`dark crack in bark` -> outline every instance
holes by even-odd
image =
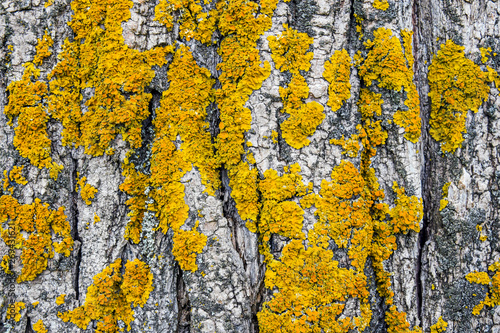
[[[177,333],[190,333],[191,317],[191,306],[189,298],[183,278],[183,272],[177,264],[176,271],[177,269],[177,282],[176,280],[177,288],[177,296],[178,316]]]

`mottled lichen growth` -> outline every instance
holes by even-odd
[[[62,254],[67,257],[73,249],[73,240],[70,233],[70,226],[64,213],[64,207],[61,207],[57,210],[50,209],[48,203],[42,203],[40,199],[36,198],[32,204],[20,204],[16,199],[9,195],[4,195],[0,197],[0,225],[9,224],[8,228],[1,228],[1,234],[5,243],[9,244],[10,239],[8,229],[12,228],[16,231],[15,248],[22,250],[21,254],[21,258],[23,265],[21,272],[17,277],[18,283],[35,279],[37,276],[47,268],[48,259],[53,258],[55,251]],[[61,240],[56,243],[53,238]],[[28,235],[26,239],[24,235]]]
[[[9,95],[9,100],[3,112],[9,119],[8,125],[14,125],[14,120],[17,119],[17,125],[15,128],[14,145],[22,157],[28,158],[33,165],[39,168],[46,168],[50,170],[50,176],[55,179],[64,166],[54,163],[51,156],[51,141],[48,136],[47,131],[47,123],[49,119],[47,104],[48,92],[48,88],[46,83],[38,80],[41,71],[34,66],[41,65],[43,59],[51,55],[49,49],[53,43],[50,35],[46,32],[43,38],[38,40],[37,51],[33,61],[24,64],[25,69],[21,80],[11,82],[7,88]]]
[[[14,143],[22,156],[28,157],[35,166],[49,168],[54,179],[62,167],[52,162],[50,144],[46,131],[46,125],[50,115],[63,123],[62,142],[66,145],[84,146],[86,153],[94,155],[112,154],[111,142],[118,133],[135,148],[140,146],[142,121],[149,115],[148,106],[151,95],[144,92],[144,88],[150,83],[154,75],[151,66],[164,64],[166,54],[171,48],[159,48],[141,52],[128,48],[123,41],[121,22],[129,19],[132,2],[112,0],[88,1],[72,1],[73,18],[68,24],[73,30],[75,37],[73,42],[65,41],[62,52],[58,56],[59,61],[47,78],[51,80],[49,86],[43,81],[33,81],[38,79],[40,72],[33,66],[52,54],[48,49],[52,45],[52,41],[47,33],[37,46],[37,53],[33,63],[25,63],[25,71],[22,79],[11,83],[8,88],[10,94],[5,113],[11,120],[18,116],[18,124]],[[82,92],[86,89],[94,89],[94,95],[87,100],[83,101]],[[113,16],[113,20],[105,19]]]
[[[491,278],[487,272],[479,272],[475,271],[467,274],[466,279],[471,283],[481,284],[489,286],[489,291],[483,300],[477,305],[472,309],[472,314],[478,315],[484,306],[494,307],[500,305],[500,261],[498,261],[488,267],[488,270],[495,274]]]
[[[489,57],[491,56],[492,49],[490,47],[486,48],[482,48],[481,46],[480,50],[481,56],[481,61],[483,64],[487,62]]]
[[[313,52],[306,52],[314,40],[306,34],[298,32],[294,29],[284,25],[284,30],[278,37],[269,35],[268,40],[272,53],[272,57],[276,67],[282,72],[289,71],[292,75],[292,80],[286,88],[280,87],[279,92],[283,102],[283,106],[282,111],[291,116],[281,124],[282,136],[289,145],[296,149],[299,149],[310,144],[310,142],[307,138],[313,134],[324,119],[323,106],[316,102],[310,102],[304,103],[301,101],[309,96],[309,88],[304,77],[300,74],[300,70],[307,71],[310,69]]]
[[[100,273],[94,277],[94,283],[88,287],[84,305],[72,310],[63,313],[59,312],[58,315],[63,321],[73,323],[82,329],[86,329],[91,321],[96,321],[96,328],[95,332],[115,332],[124,331],[118,325],[118,321],[122,321],[127,326],[127,330],[130,330],[130,324],[134,319],[134,312],[131,307],[138,305],[142,307],[146,302],[153,288],[152,284],[153,278],[148,266],[136,258],[133,262],[128,261],[125,265],[125,272],[123,277],[120,272],[122,264],[120,259],[118,259],[108,266]]]
[[[122,174],[125,178],[124,182],[120,185],[119,189],[129,195],[129,197],[126,203],[130,211],[128,214],[129,220],[126,227],[124,237],[125,239],[129,239],[133,242],[137,244],[140,240],[142,229],[142,223],[144,214],[147,210],[146,203],[148,199],[146,192],[149,185],[149,180],[148,176],[141,172],[136,170],[133,163],[129,162],[129,158],[132,153],[130,150],[122,165]]]
[[[403,38],[404,54],[400,40],[397,37],[392,35],[392,31],[385,28],[379,28],[373,32],[374,37],[373,41],[369,40],[365,43],[365,48],[370,51],[359,66],[359,74],[367,86],[370,86],[374,80],[378,81],[378,87],[389,89],[397,91],[405,90],[407,94],[407,98],[404,104],[409,109],[405,110],[398,110],[394,115],[394,123],[405,129],[405,138],[414,143],[418,142],[421,132],[421,125],[419,96],[415,85],[413,81],[413,66],[414,60],[412,52],[411,41],[412,32],[404,30],[400,32]]]
[[[82,0],[75,1],[71,5],[74,15],[68,24],[76,35],[73,42],[66,41],[63,46],[63,51],[57,56],[60,60],[49,76],[51,94],[49,98],[49,109],[52,117],[62,122],[64,128],[62,134],[64,144],[85,147],[85,152],[92,155],[113,154],[111,142],[119,133],[134,149],[142,144],[141,135],[142,121],[149,116],[148,105],[152,95],[144,91],[154,77],[153,65],[162,65],[166,63],[165,55],[172,51],[171,47],[157,48],[142,52],[129,48],[124,42],[121,23],[130,19],[130,9],[133,1],[105,0],[94,1]],[[86,100],[82,100],[82,92],[86,89],[93,89],[93,95]]]
[[[217,20],[216,11],[205,12],[199,1],[187,0],[160,0],[159,4],[155,8],[155,20],[165,25],[169,30],[173,29],[174,23],[179,23],[179,34],[181,38],[184,38],[188,41],[194,38],[195,39],[203,43],[208,44],[212,42],[212,36],[215,30]],[[174,22],[174,14],[178,17],[177,22]],[[207,0],[203,2],[207,5]]]
[[[490,89],[488,85],[488,73],[483,71],[473,61],[466,58],[464,52],[464,47],[456,44],[448,39],[433,58],[429,71],[428,77],[430,89],[429,95],[431,99],[430,134],[436,141],[441,142],[441,152],[453,152],[462,145],[464,140],[463,135],[466,131],[465,125],[468,109],[477,112],[479,107],[488,96]]]
[[[315,206],[318,220],[307,235],[301,233],[302,208],[287,211],[287,217],[275,222],[278,228],[264,220],[259,220],[255,229],[265,235],[262,241],[268,240],[271,234],[279,234],[292,239],[285,247],[279,260],[272,257],[264,242],[260,251],[267,257],[268,268],[265,278],[266,287],[277,290],[269,302],[264,303],[262,311],[258,315],[260,330],[266,333],[279,330],[322,331],[348,332],[354,328],[361,332],[367,328],[372,317],[369,299],[368,280],[364,270],[369,257],[375,272],[377,289],[388,307],[385,315],[388,333],[422,332],[417,326],[411,331],[404,312],[400,312],[394,304],[394,293],[391,288],[391,274],[385,270],[384,263],[397,248],[396,234],[421,231],[419,224],[423,216],[422,200],[414,196],[407,196],[403,188],[394,183],[393,190],[396,197],[392,208],[383,202],[385,195],[378,182],[370,162],[376,154],[377,148],[385,143],[389,135],[381,126],[382,102],[381,95],[362,87],[357,105],[361,116],[361,123],[357,127],[358,132],[349,139],[333,140],[333,143],[342,144],[350,157],[357,156],[362,146],[359,171],[351,162],[343,161],[332,170],[331,181],[323,180],[319,194],[312,193],[305,195],[304,191],[285,191],[287,187],[275,182],[271,187],[277,195],[283,191],[284,199],[306,195],[299,201],[304,208]],[[402,88],[415,89],[409,68],[413,65],[413,57],[404,57],[399,40],[389,31],[378,29],[375,34],[375,42],[368,41],[365,45],[369,51],[366,58],[358,57],[359,74],[369,87],[372,80],[379,80],[379,87],[397,90]],[[339,268],[337,262],[332,260],[333,254],[329,248],[331,240],[340,248],[347,248],[350,261],[349,268]],[[358,298],[359,315],[352,318],[342,316],[347,298]],[[264,201],[266,197],[262,184],[277,178],[275,171],[267,170],[259,187]],[[420,127],[408,126],[407,136],[408,140],[419,139]],[[418,94],[417,103],[410,112],[419,122]],[[297,180],[301,180],[297,169],[293,172]],[[302,242],[307,238],[306,247]],[[266,200],[262,206],[266,208]]]
[[[128,155],[123,164],[123,174],[126,178],[120,189],[131,196],[127,201],[130,211],[129,218],[124,237],[138,243],[140,239],[144,214],[148,209],[155,212],[159,222],[158,226],[165,234],[171,227],[174,232],[174,255],[183,270],[196,270],[196,253],[201,253],[207,238],[195,230],[188,232],[181,229],[188,217],[189,209],[184,200],[184,185],[180,179],[195,166],[199,172],[207,193],[213,196],[220,183],[217,170],[218,166],[206,119],[206,109],[215,97],[212,88],[214,83],[209,71],[197,65],[187,46],[179,45],[169,69],[169,88],[164,92],[153,123],[155,127],[155,135],[152,147],[150,175],[137,171],[134,164],[129,162]],[[182,142],[176,145],[178,138]]]

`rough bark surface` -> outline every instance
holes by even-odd
[[[440,143],[429,132],[432,105],[428,69],[442,45],[448,40],[465,47],[465,56],[486,72],[486,65],[500,71],[500,2],[488,0],[389,0],[387,10],[376,9],[371,1],[309,0],[278,1],[272,16],[272,26],[262,34],[256,44],[262,62],[271,63],[271,73],[249,96],[244,105],[251,111],[251,128],[243,133],[245,152],[253,154],[258,182],[266,178],[265,171],[272,169],[283,175],[286,167],[298,162],[303,184],[313,183],[312,192],[320,193],[323,181],[332,181],[332,170],[347,159],[359,170],[363,167],[363,155],[350,156],[330,141],[358,133],[357,125],[368,121],[360,116],[360,96],[366,88],[380,94],[384,102],[377,118],[388,137],[369,160],[385,197],[376,200],[393,208],[397,199],[393,184],[404,187],[407,197],[422,198],[423,216],[417,222],[417,228],[395,234],[397,247],[382,265],[389,274],[393,300],[377,290],[379,283],[370,254],[364,267],[371,313],[369,324],[363,330],[356,325],[337,332],[417,332],[417,326],[428,333],[441,317],[448,324],[446,332],[500,332],[500,307],[486,305],[476,316],[472,309],[488,296],[500,296],[495,281],[483,284],[469,282],[466,274],[485,271],[500,258],[500,99],[493,79],[487,83],[491,90],[476,112],[468,110],[462,146],[452,152],[442,152]],[[146,207],[139,244],[124,238],[130,210],[125,202],[131,197],[118,188],[124,182],[123,163],[131,145],[118,135],[109,143],[115,154],[86,155],[83,147],[73,148],[61,142],[62,123],[51,118],[46,125],[51,144],[51,160],[64,167],[56,179],[21,155],[14,143],[16,120],[11,124],[4,110],[12,97],[7,86],[22,79],[25,64],[33,61],[39,41],[47,30],[53,40],[52,52],[39,67],[41,80],[48,82],[47,76],[58,62],[65,40],[72,41],[76,36],[68,23],[73,19],[72,0],[55,0],[48,6],[41,0],[3,0],[0,4],[0,171],[11,173],[15,166],[24,166],[22,174],[28,182],[25,186],[10,180],[10,194],[5,186],[0,193],[17,199],[20,204],[30,204],[38,198],[52,209],[63,207],[74,244],[68,257],[58,252],[48,259],[47,267],[32,280],[16,283],[23,266],[20,246],[8,264],[13,274],[0,267],[0,332],[33,332],[33,325],[42,320],[48,332],[114,332],[116,328],[99,331],[98,320],[92,320],[85,330],[57,315],[83,305],[94,277],[119,258],[123,264],[136,258],[147,264],[153,276],[153,289],[143,307],[133,306],[133,318],[129,330],[135,332],[269,332],[260,314],[279,288],[267,288],[265,283],[269,262],[258,248],[264,242],[261,233],[249,231],[247,219],[242,219],[231,182],[238,178],[229,163],[218,163],[217,173],[220,184],[213,195],[207,194],[200,171],[195,166],[181,178],[189,212],[182,229],[191,230],[199,220],[198,231],[208,238],[202,252],[196,255],[197,270],[183,270],[173,253],[175,230],[159,230],[156,212]],[[359,75],[359,65],[350,65],[350,96],[337,111],[328,106],[330,84],[324,77],[325,63],[336,51],[345,49],[353,59],[359,50],[366,58],[368,40],[375,40],[374,32],[383,26],[403,43],[401,31],[413,31],[414,81],[419,97],[422,130],[417,142],[405,138],[405,129],[392,122],[393,113],[406,108],[407,89],[385,89],[375,82],[370,86]],[[309,51],[313,53],[310,69],[300,71],[309,88],[309,95],[301,103],[318,102],[323,108],[324,118],[308,138],[311,143],[296,150],[287,141],[282,124],[290,118],[284,111],[280,88],[290,85],[292,74],[276,67],[268,36],[278,36],[285,31],[284,24],[313,38]],[[214,80],[213,89],[222,90],[219,47],[228,35],[216,29],[208,45],[180,36],[178,22],[171,30],[154,19],[158,0],[134,0],[130,10],[131,18],[121,24],[126,46],[143,52],[157,47],[187,45],[198,66],[207,69]],[[174,56],[169,53],[163,66],[152,66],[155,75],[144,91],[151,94],[148,117],[142,121],[141,145],[130,158],[138,171],[148,174],[151,168],[152,143],[156,140],[154,122],[164,93],[171,85],[170,67]],[[222,130],[220,101],[212,98],[205,121],[214,144]],[[273,233],[268,242],[272,260],[278,261],[293,237]],[[330,239],[328,249],[342,268],[353,268],[348,248],[341,248]],[[361,299],[348,296],[339,302],[345,305],[338,321],[360,315]],[[76,189],[78,177],[83,177],[98,190],[89,206]],[[318,219],[314,208],[303,205],[303,233],[310,233]],[[400,314],[405,313],[404,324],[397,326],[388,318],[392,303]],[[11,302],[24,302],[18,320],[7,319]],[[310,315],[306,332],[335,332],[320,325],[316,329]],[[7,233],[9,219],[0,209],[0,227]],[[0,258],[8,256],[9,245],[0,239]],[[480,48],[489,48],[491,55],[483,63]],[[93,90],[82,91],[82,104],[92,96]],[[443,197],[443,186],[450,182],[447,197]],[[295,195],[286,199],[300,204],[300,197]],[[66,294],[63,304],[56,303],[56,297]],[[8,296],[12,284],[16,287],[14,296]],[[127,330],[127,325],[118,320],[118,327]],[[174,141],[178,149],[182,140],[177,136]],[[445,208],[439,206],[442,199],[449,201]],[[283,332],[295,331],[282,325]],[[203,10],[215,7],[207,2]],[[308,247],[307,237],[301,242]],[[93,223],[96,214],[101,220]]]

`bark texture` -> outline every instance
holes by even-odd
[[[262,0],[250,17],[271,17],[270,24],[255,42],[243,33],[221,23],[244,10],[220,12],[208,43],[195,36],[187,39],[182,25],[197,9],[187,4],[196,2],[204,13],[217,9],[217,2],[130,0],[130,18],[118,22],[125,47],[140,52],[173,46],[157,64],[144,61],[154,76],[138,89],[149,96],[139,125],[141,141],[128,156],[132,144],[117,124],[117,131],[106,145],[115,151],[97,154],[84,151],[93,144],[82,141],[80,148],[63,143],[65,125],[49,106],[53,85],[40,101],[20,103],[21,113],[9,117],[8,108],[14,97],[13,82],[22,82],[26,64],[33,62],[45,33],[52,37],[51,54],[35,66],[41,73],[26,82],[52,82],[59,76],[49,74],[63,60],[64,45],[78,39],[72,21],[78,6],[114,8],[116,1],[54,0],[47,4],[40,0],[3,0],[0,4],[0,171],[6,171],[0,206],[0,258],[9,257],[9,247],[15,252],[0,269],[0,332],[47,332],[34,325],[41,320],[48,332],[114,332],[120,329],[142,332],[272,332],[406,332],[445,332],[436,326],[440,317],[447,323],[446,332],[500,332],[500,285],[493,265],[500,257],[500,104],[494,71],[500,70],[500,4],[490,0],[399,0],[386,2],[325,0],[279,1],[268,15]],[[210,80],[200,130],[207,133],[214,163],[216,189],[209,194],[203,168],[213,159],[197,164],[189,159],[188,134],[197,138],[191,145],[201,145],[196,134],[184,129],[194,124],[180,125],[179,133],[165,134],[175,151],[188,151],[180,161],[171,156],[172,170],[184,168],[177,182],[174,170],[162,181],[182,185],[183,197],[155,192],[163,183],[153,181],[156,165],[165,161],[166,155],[159,156],[162,128],[172,128],[177,115],[167,112],[160,124],[161,110],[168,107],[188,113],[180,104],[200,97],[177,90],[169,101],[165,95],[176,83],[176,58],[184,44],[195,63],[179,86],[186,87],[190,77]],[[444,62],[451,72],[462,54],[477,67],[468,78],[489,74],[481,79],[488,90],[486,99],[470,90],[456,104],[479,98],[478,110],[466,109],[464,140],[457,149],[446,151],[431,133],[433,100],[429,94],[436,76],[431,69],[447,40],[465,48]],[[142,307],[131,303],[123,283],[101,301],[123,296],[126,307],[134,310],[130,328],[119,315],[119,306],[82,327],[61,315],[84,305],[99,275],[119,259],[123,265],[117,269],[125,282],[128,270],[127,261],[141,260],[153,276],[152,288]],[[68,255],[46,248],[29,263],[22,257],[28,247],[21,241],[9,246],[7,233],[18,215],[9,215],[7,197],[12,197],[21,205],[30,205],[38,199],[54,212],[62,206],[74,242]],[[50,169],[21,151],[30,141],[42,145],[29,131],[23,142],[15,144],[15,127],[21,127],[23,112],[36,104],[49,119],[39,127],[47,130],[51,162],[64,167],[55,178]],[[333,282],[321,292],[327,294],[346,280],[360,278],[365,284],[325,301],[308,300],[305,308],[286,302],[304,291],[298,286],[283,297],[281,311],[271,303],[286,286],[272,281],[270,270],[278,276],[301,276],[297,280],[319,289],[329,283],[320,280],[323,273]],[[324,199],[324,211],[340,203],[328,200],[327,182],[332,189],[363,182],[363,190],[341,199],[347,203],[370,201],[367,217],[339,216],[337,228],[351,224],[347,233],[334,229],[331,215],[323,219],[319,201]],[[249,94],[231,87],[245,81],[247,73],[227,80],[229,57],[220,50],[233,38],[244,51],[241,58],[255,48],[259,59],[246,61],[265,71],[264,61],[270,63],[270,73],[253,76]],[[132,169],[150,179],[148,185],[132,184],[144,198],[138,242],[125,238],[132,192],[123,191],[125,160],[134,163]],[[314,55],[300,71],[294,59],[289,69],[279,68],[272,36],[284,44],[282,35],[291,30],[306,34],[283,55],[299,52],[301,46]],[[283,178],[296,162],[300,167],[298,183],[313,187],[273,200],[264,187],[272,169]],[[330,91],[324,65],[340,50],[348,51],[348,83],[335,76],[333,83],[349,84],[347,98]],[[304,249],[318,249],[317,263],[300,269],[279,267],[298,239]],[[412,120],[422,131],[412,140],[394,114],[412,109],[406,103],[413,95],[421,108]],[[309,87],[298,108],[287,109],[281,90],[292,85],[300,75]],[[180,226],[174,227],[175,212],[164,229],[160,210],[184,200],[188,208]],[[240,96],[251,117],[250,127],[229,128],[245,113],[226,115]],[[177,4],[172,26],[156,20],[155,8],[162,3]],[[179,247],[195,257],[195,270],[183,265],[175,243],[184,232],[194,235]],[[222,157],[226,138],[241,132],[241,140],[236,142],[238,164]],[[29,280],[16,282],[24,268],[47,256],[47,266]],[[100,92],[98,86],[82,88],[77,94],[82,116],[92,108],[84,103]],[[300,208],[298,236],[290,232],[297,214],[283,207],[272,211],[270,220],[264,220],[270,204]],[[327,243],[320,247],[311,240],[313,230],[320,230],[320,224],[329,231]],[[381,110],[362,113],[375,101],[361,102],[369,94],[381,94]],[[305,135],[310,142],[294,147],[293,141],[307,125],[313,130]],[[388,253],[387,258],[365,243],[355,247],[358,234]],[[343,137],[360,145],[352,154],[337,142]],[[84,183],[98,190],[88,205],[83,198]],[[117,90],[127,101],[140,94],[121,85]],[[304,113],[290,134],[286,128],[296,110]],[[332,320],[339,323],[354,317],[368,320],[365,326],[355,321],[335,329]],[[323,310],[333,304],[343,304],[340,312],[329,317]],[[351,163],[361,180],[348,180],[346,163]],[[18,318],[8,315],[12,302],[22,302]],[[392,36],[398,40],[400,50],[383,48]],[[467,277],[472,272],[486,272],[480,284]],[[367,251],[365,264],[357,268],[353,257],[363,256],[362,248]],[[242,8],[252,2],[230,0],[219,2]],[[465,79],[450,91],[465,91],[472,83]],[[138,71],[135,83],[150,75],[135,63]],[[319,196],[311,206],[302,199],[313,192]],[[322,270],[321,261],[336,262],[338,267]],[[25,123],[34,124],[42,116],[31,113]],[[21,165],[26,184],[13,176]],[[472,311],[485,298],[490,300],[476,315]],[[338,108],[328,104],[333,95],[341,101]],[[244,207],[260,205],[254,217]],[[15,230],[24,239],[37,232]],[[118,322],[106,328],[99,325],[116,317]],[[459,107],[452,106],[448,117],[457,117]],[[204,248],[198,253],[191,250],[199,240]],[[112,24],[103,20],[102,31],[111,31]],[[412,32],[410,45],[404,43],[404,34]],[[291,258],[310,258],[298,250]],[[318,123],[313,106],[322,107]],[[403,214],[405,228],[394,223]],[[385,28],[391,31],[386,37],[377,37]],[[363,313],[363,304],[369,304],[370,315]],[[48,229],[55,242],[63,239]],[[447,99],[440,110],[454,104]],[[424,213],[416,213],[419,199]],[[148,283],[133,275],[141,286]],[[341,269],[352,274],[339,277]],[[252,20],[247,29],[260,25]],[[403,59],[403,68],[398,67],[397,59]],[[370,54],[377,60],[368,65]],[[108,126],[101,122],[93,130]],[[385,195],[378,195],[377,183]],[[64,294],[64,303],[55,299]]]

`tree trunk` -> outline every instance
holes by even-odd
[[[0,332],[225,332],[496,332],[500,332],[500,115],[498,94],[500,59],[499,5],[496,1],[428,1],[238,0],[210,1],[182,0],[3,0],[0,7],[0,168],[3,174],[0,202],[0,260]]]

